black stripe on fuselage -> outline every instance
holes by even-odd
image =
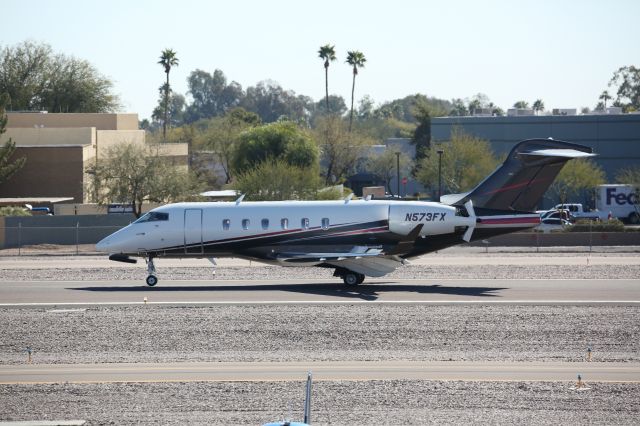
[[[306,230],[302,229],[285,230],[262,234],[254,234],[238,237],[207,241],[202,243],[203,254],[238,253],[247,250],[266,246],[297,245],[303,244],[307,246],[358,245],[392,243],[397,241],[398,236],[388,231],[388,220],[380,220],[363,223],[355,223],[334,225],[325,230],[320,227],[313,227]],[[201,243],[175,246],[152,250],[150,252],[167,255],[182,255],[200,249]],[[363,241],[362,235],[370,234],[368,241]]]

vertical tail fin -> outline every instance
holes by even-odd
[[[530,139],[518,143],[512,150],[503,164],[470,192],[465,194],[444,196],[441,201],[449,204],[462,205],[471,200],[475,208],[508,211],[532,212],[566,162],[571,159],[594,156],[591,148],[576,144],[550,139]]]

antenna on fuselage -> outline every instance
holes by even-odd
[[[235,204],[238,205],[241,203],[244,198],[246,194],[243,193],[241,196],[236,199]]]
[[[348,204],[350,200],[354,197],[354,193],[352,192],[344,198],[345,204]]]
[[[370,194],[366,196],[365,201],[369,201],[373,198],[373,194]]]

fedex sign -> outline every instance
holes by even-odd
[[[622,188],[616,187],[607,187],[606,190],[606,205],[610,205],[615,204],[622,206],[627,204],[629,205],[638,204],[638,197],[636,193],[632,192],[628,192],[628,193],[617,191]]]

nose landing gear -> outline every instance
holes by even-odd
[[[147,265],[148,275],[146,279],[146,284],[151,287],[155,286],[157,284],[158,280],[158,279],[156,275],[156,271],[155,266],[153,262],[153,256],[150,255],[147,261]]]

